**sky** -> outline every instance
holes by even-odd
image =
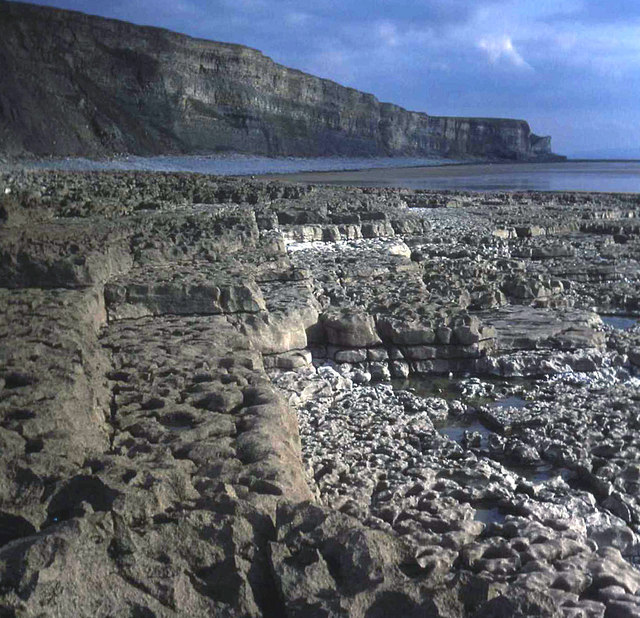
[[[634,151],[640,157],[640,0],[43,0],[35,3],[167,28],[193,36],[256,47],[277,62],[374,94],[380,100],[435,115],[523,118],[536,134],[552,136],[553,151],[571,156]]]

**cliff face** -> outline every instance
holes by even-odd
[[[434,151],[448,155],[468,154],[475,155],[484,155],[501,158],[528,158],[536,155],[533,145],[538,143],[540,138],[530,132],[528,124],[522,120],[479,118],[436,117],[431,116],[429,120],[430,134],[430,146]],[[540,151],[539,154],[550,154],[550,137],[548,143],[549,149],[545,152]]]
[[[368,94],[276,64],[258,51],[241,46],[201,40],[162,30],[72,12],[0,1],[0,152],[10,155],[103,155],[121,153],[151,154],[226,150],[273,155],[470,155],[526,159],[550,155],[550,141],[533,136],[526,121],[432,117],[380,101]]]

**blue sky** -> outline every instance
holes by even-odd
[[[458,115],[526,118],[535,133],[552,135],[555,152],[572,155],[588,151],[640,149],[640,0],[141,0],[43,0],[37,4],[73,9],[148,25],[156,25],[203,38],[238,43],[259,49],[278,62],[376,95],[379,99],[436,115]]]

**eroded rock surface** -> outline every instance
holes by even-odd
[[[0,184],[0,614],[8,616],[629,616],[640,615],[640,420],[640,329],[634,320],[638,313],[638,196],[583,194],[442,194],[396,190],[334,189],[173,174],[71,174],[50,172],[3,175]]]

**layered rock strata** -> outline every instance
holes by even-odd
[[[640,329],[629,316],[638,313],[638,197],[592,194],[445,194],[391,190],[333,189],[175,174],[78,174],[50,172],[0,176],[0,341],[0,613],[9,616],[63,615],[94,616],[386,616],[632,616],[640,613],[640,530],[638,425]],[[625,314],[628,330],[615,329],[604,314]]]
[[[525,121],[517,120],[433,117],[379,101],[371,95],[279,65],[258,51],[243,46],[195,39],[171,32],[71,12],[1,0],[0,5],[0,129],[1,155],[70,155],[99,156],[125,153],[152,154],[234,151],[274,155],[357,155],[361,156],[428,155],[520,159],[550,158],[550,140],[534,135]]]

